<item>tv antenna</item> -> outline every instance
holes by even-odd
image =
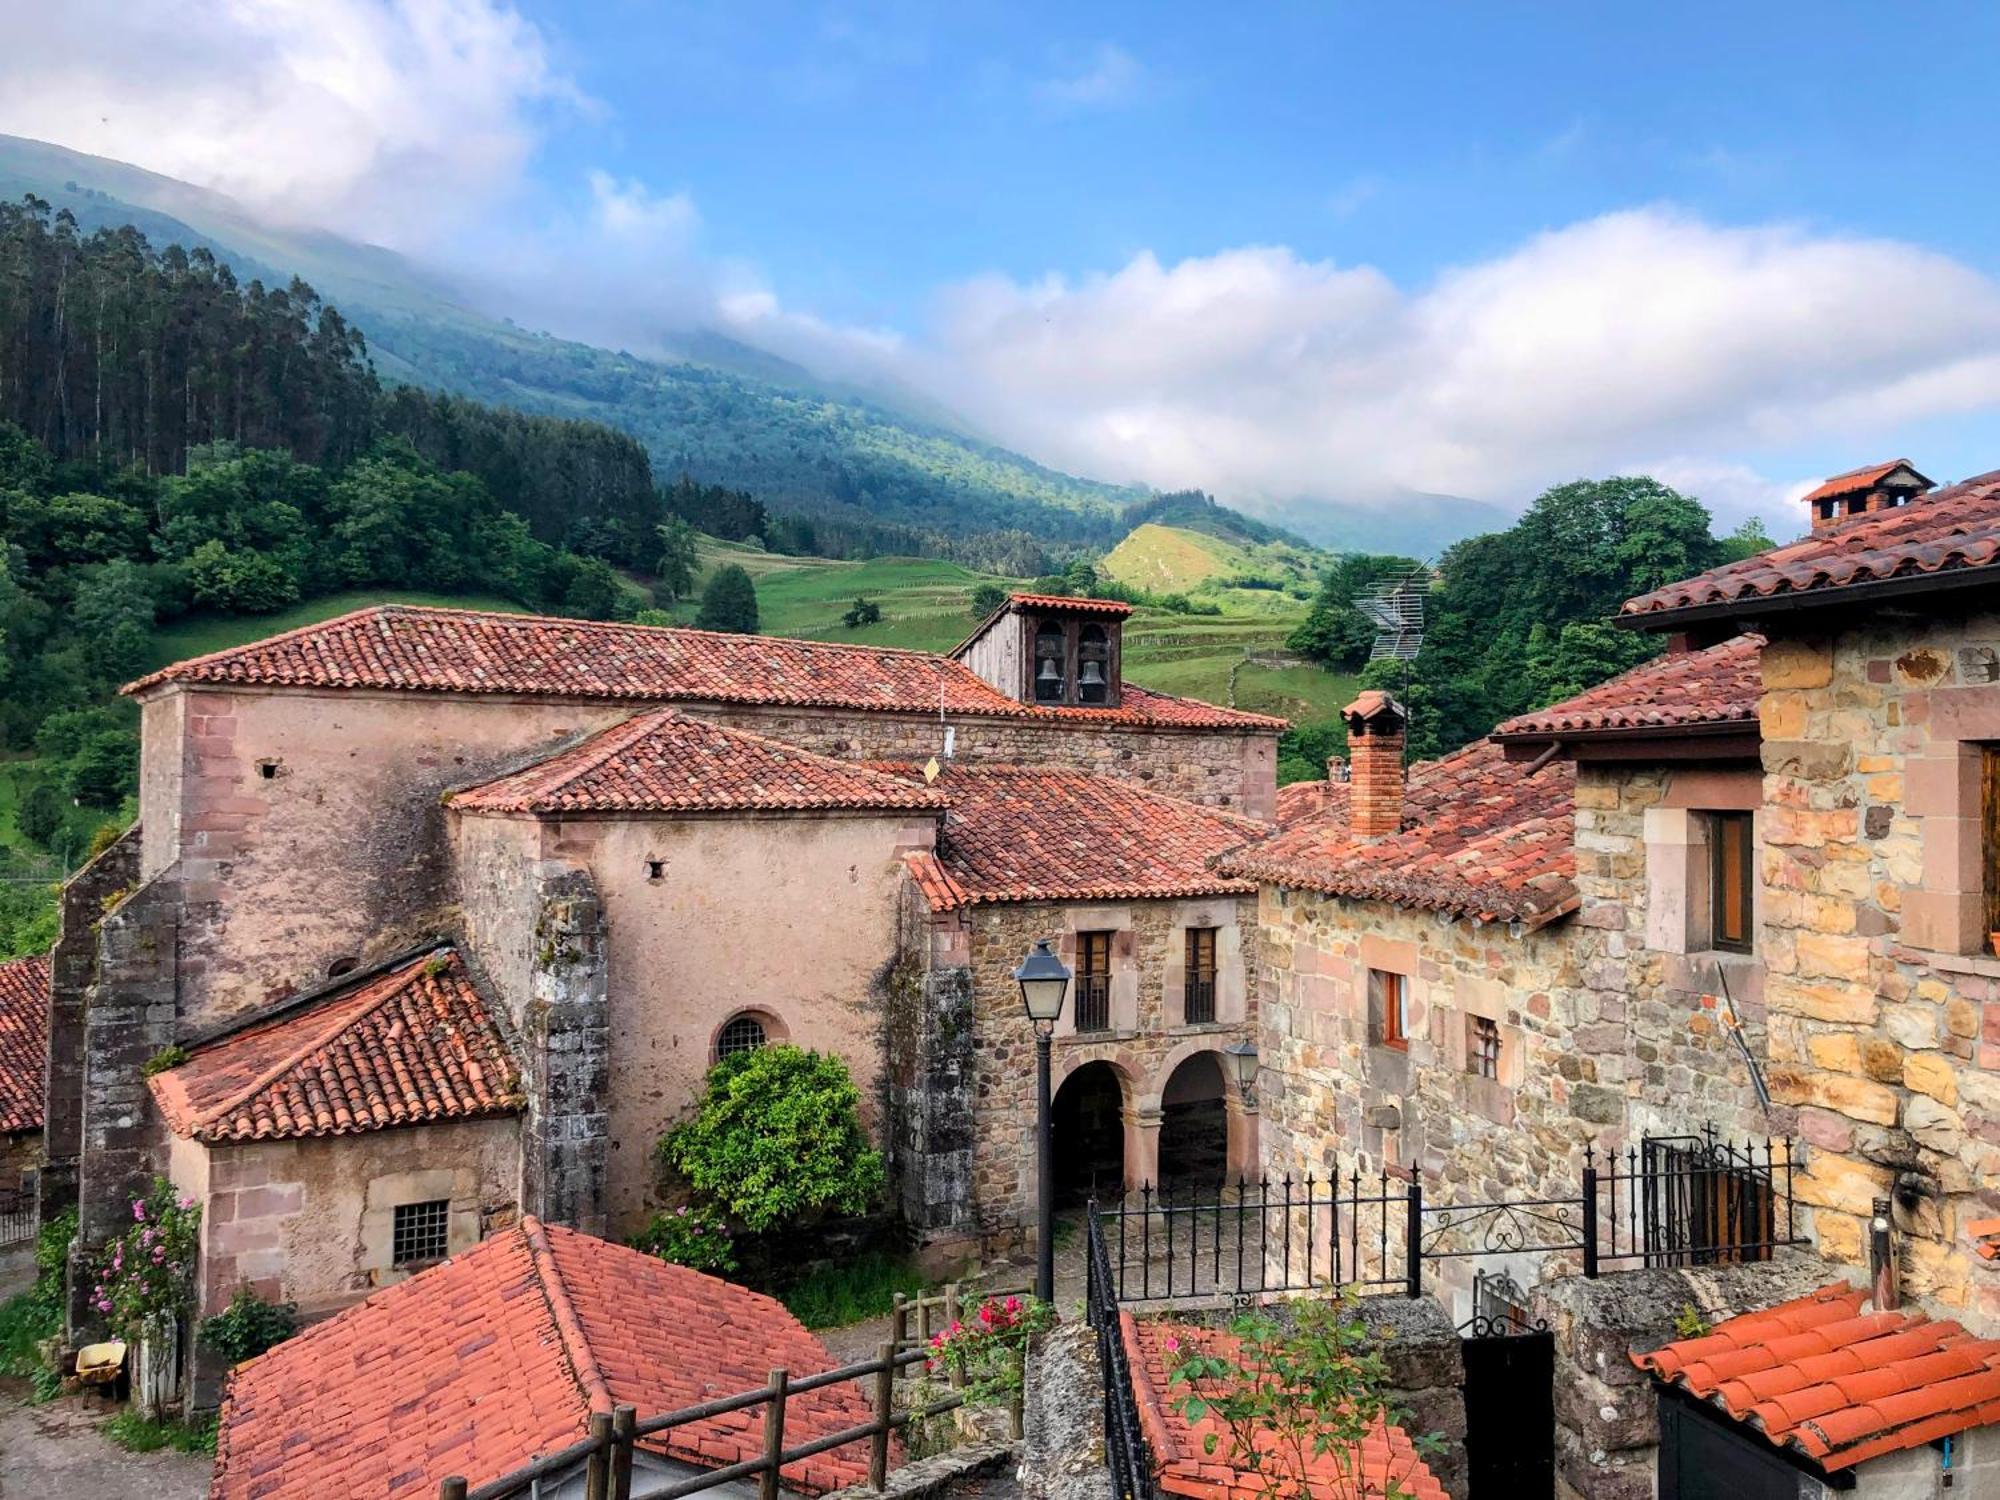
[[[1427,597],[1431,587],[1431,570],[1426,562],[1402,575],[1377,583],[1368,595],[1355,601],[1355,606],[1378,630],[1369,655],[1369,661],[1386,659],[1407,662],[1414,660],[1420,651],[1424,635]]]

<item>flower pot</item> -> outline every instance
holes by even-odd
[[[132,1402],[139,1416],[147,1421],[158,1421],[179,1406],[181,1393],[180,1342],[178,1319],[147,1323],[137,1342],[131,1380]]]

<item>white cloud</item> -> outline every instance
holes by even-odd
[[[1368,499],[1407,490],[1460,494],[1518,505],[1548,482],[1640,463],[1718,482],[1724,511],[1773,510],[1773,486],[1745,465],[1745,455],[1829,443],[1843,461],[1861,462],[1901,423],[2000,405],[2000,285],[1949,258],[1904,243],[1812,234],[1791,227],[1719,228],[1667,209],[1615,213],[1540,235],[1506,255],[1449,272],[1424,289],[1401,289],[1375,269],[1302,259],[1286,247],[1232,249],[1167,265],[1144,253],[1113,273],[1023,282],[986,276],[953,289],[942,302],[934,370],[951,395],[1005,441],[1080,471],[1207,486],[1243,499]]]
[[[0,129],[103,155],[221,191],[277,218],[333,226],[364,238],[405,248],[441,238],[513,187],[539,136],[535,113],[544,106],[590,107],[554,65],[542,33],[504,0],[64,0],[8,22],[0,59]]]
[[[1106,40],[1078,56],[1067,59],[1067,65],[1035,86],[1036,96],[1045,104],[1062,109],[1084,109],[1114,107],[1129,102],[1139,94],[1147,75],[1143,64],[1126,49]]]

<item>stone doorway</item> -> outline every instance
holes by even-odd
[[[1124,1185],[1124,1081],[1111,1063],[1096,1061],[1081,1065],[1060,1083],[1051,1105],[1053,1176],[1058,1207],[1079,1207],[1093,1197],[1107,1201],[1121,1197]]]
[[[1175,1068],[1162,1091],[1159,1154],[1160,1188],[1167,1193],[1211,1193],[1224,1185],[1228,1159],[1228,1118],[1223,1061],[1218,1053],[1206,1050],[1187,1057]]]

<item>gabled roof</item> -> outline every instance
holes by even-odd
[[[941,810],[944,796],[929,788],[855,764],[813,754],[752,733],[725,728],[669,710],[646,712],[520,771],[451,795],[447,804],[460,811],[553,814],[872,809]]]
[[[1492,734],[1495,739],[1541,740],[1609,734],[1755,727],[1759,720],[1761,636],[1745,634],[1709,648],[1665,654],[1554,706],[1520,715],[1501,724]]]
[[[170,666],[126,686],[131,695],[168,683],[524,695],[626,701],[735,703],[1048,720],[1120,727],[1279,730],[1285,721],[1125,686],[1118,708],[1042,707],[1010,700],[954,659],[934,653],[684,629],[385,604]]]
[[[1775,1446],[1794,1449],[1830,1472],[2000,1421],[2000,1340],[1975,1338],[1954,1322],[1934,1322],[1918,1310],[1865,1312],[1867,1291],[1836,1283],[1806,1297],[1720,1322],[1706,1335],[1631,1356],[1635,1364],[1742,1421]]]
[[[385,1289],[234,1369],[221,1414],[211,1500],[315,1500],[337,1495],[428,1499],[446,1476],[463,1476],[474,1489],[584,1438],[591,1414],[631,1403],[642,1420],[766,1384],[769,1370],[783,1366],[795,1380],[833,1367],[825,1348],[773,1299],[625,1247],[526,1218],[463,1254]],[[749,1409],[672,1430],[646,1443],[671,1458],[710,1469],[762,1455],[761,1416]],[[793,1446],[870,1420],[865,1397],[849,1381],[790,1398],[784,1437]],[[817,1492],[863,1482],[867,1471],[865,1444],[855,1442],[792,1465],[783,1472],[788,1486]]]
[[[1349,783],[1327,777],[1285,784],[1277,788],[1276,798],[1276,822],[1281,828],[1329,810],[1345,808]]]
[[[1619,622],[1649,628],[1665,628],[1686,619],[1755,617],[1776,608],[1842,603],[1860,593],[1989,584],[2000,579],[2000,470],[1950,486],[1897,507],[1826,524],[1797,541],[1625,601]]]
[[[1255,891],[1250,882],[1217,874],[1209,865],[1213,856],[1267,830],[1261,822],[1138,788],[1126,782],[1074,770],[955,765],[945,768],[937,784],[949,801],[933,861],[913,865],[921,890],[936,911],[994,901],[1060,901],[1162,898]]]
[[[1409,768],[1402,830],[1376,838],[1355,837],[1348,824],[1346,788],[1327,788],[1321,813],[1286,824],[1264,839],[1227,853],[1217,863],[1223,873],[1294,888],[1486,919],[1521,920],[1537,926],[1574,910],[1574,768],[1562,761],[1528,774],[1528,767],[1508,762],[1500,746],[1481,740],[1439,760],[1418,763]]]
[[[523,1105],[516,1066],[496,1023],[454,948],[441,947],[197,1047],[188,1061],[147,1080],[169,1126],[178,1135],[207,1142],[341,1135],[396,1126],[513,1113]]]
[[[1089,614],[1121,619],[1130,616],[1135,607],[1122,601],[1075,596],[1059,596],[1028,593],[1015,593],[1008,596],[1012,605],[1033,609]]]
[[[45,1106],[50,993],[49,962],[46,956],[33,956],[0,963],[0,1134],[42,1129]]]
[[[1873,490],[1885,479],[1901,470],[1908,470],[1912,478],[1928,488],[1932,482],[1917,471],[1908,459],[1901,458],[1867,465],[1829,477],[1802,497],[1803,502],[1810,504],[1819,501]]]
[[[1193,1500],[1270,1500],[1273,1477],[1234,1467],[1227,1428],[1213,1415],[1191,1422],[1177,1406],[1180,1396],[1202,1393],[1194,1387],[1172,1384],[1173,1369],[1180,1359],[1195,1351],[1227,1358],[1237,1356],[1239,1342],[1226,1330],[1200,1325],[1136,1319],[1128,1312],[1120,1312],[1121,1328],[1141,1427],[1158,1469],[1158,1489]],[[1447,1491],[1428,1468],[1406,1432],[1398,1426],[1380,1422],[1359,1446],[1360,1484],[1346,1466],[1350,1455],[1342,1448],[1311,1456],[1306,1463],[1308,1500],[1448,1500]],[[1291,1470],[1283,1470],[1289,1487]]]

